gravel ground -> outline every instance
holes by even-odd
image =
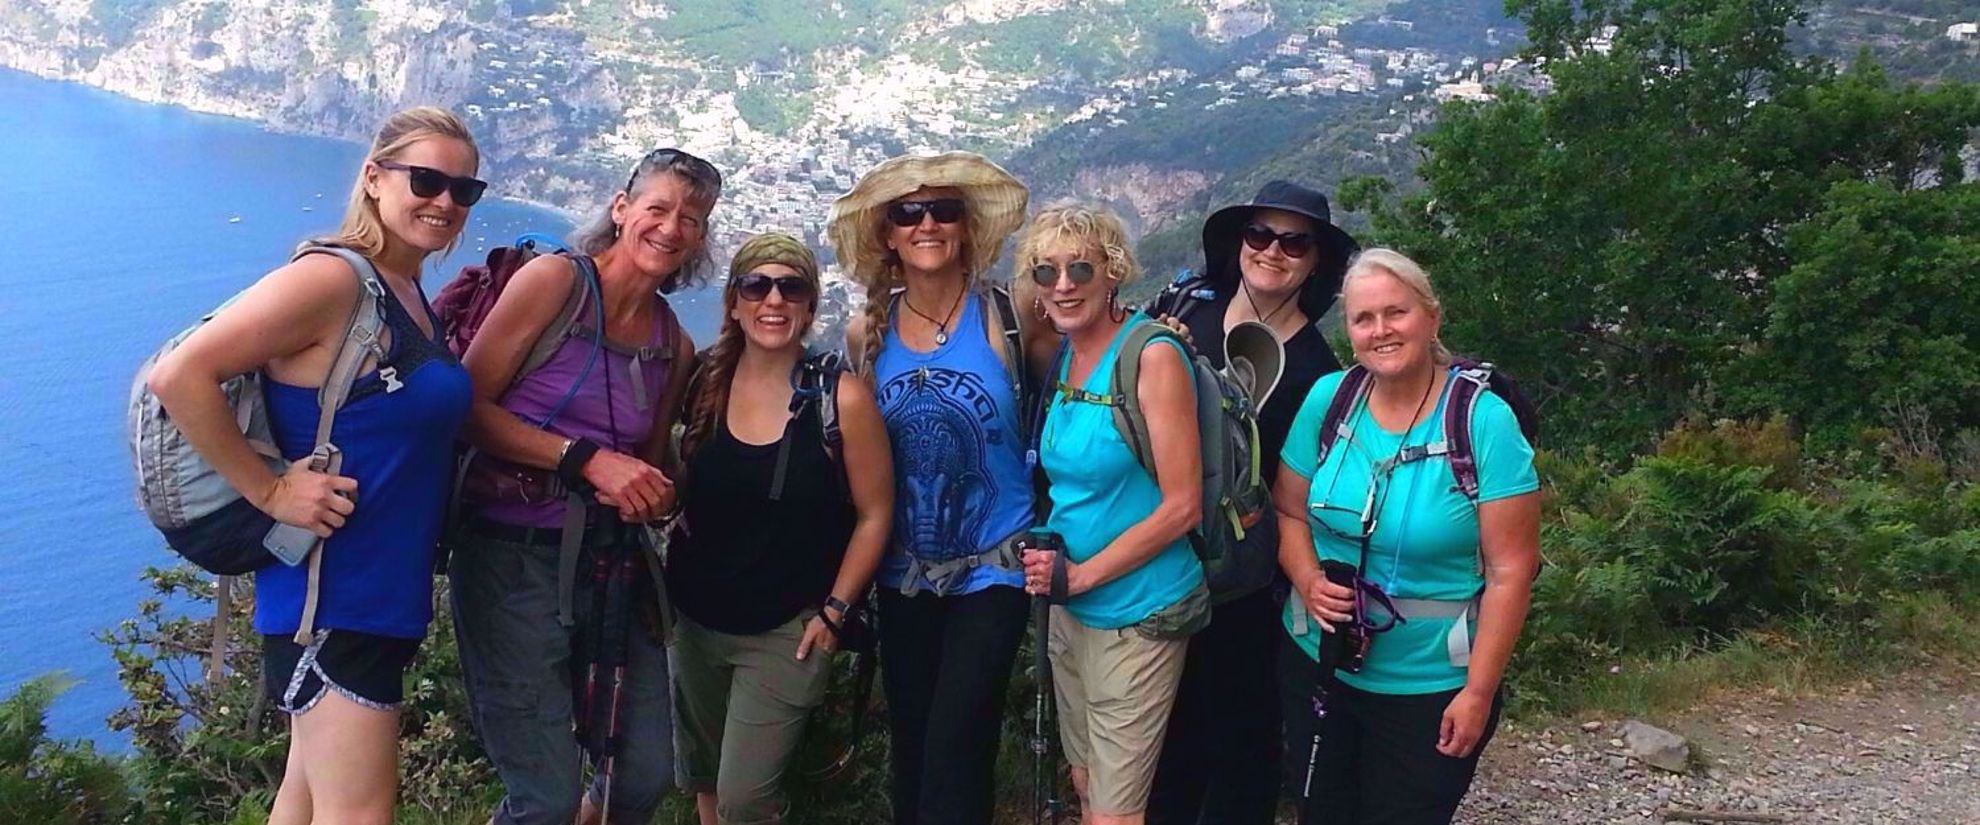
[[[1687,737],[1692,751],[1691,768],[1682,776],[1652,768],[1627,755],[1619,731],[1624,719],[1591,717],[1535,727],[1505,726],[1494,740],[1457,822],[1472,825],[1516,823],[1648,825],[1661,822],[1672,808],[1772,815],[1787,823],[1980,825],[1980,672],[1912,674],[1830,690],[1820,696],[1724,695],[1671,717],[1642,720]]]

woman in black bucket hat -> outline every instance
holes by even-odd
[[[1148,825],[1194,825],[1198,823],[1270,824],[1278,799],[1282,747],[1276,665],[1279,612],[1271,586],[1277,574],[1275,519],[1267,518],[1246,537],[1249,550],[1221,574],[1231,580],[1212,585],[1216,591],[1243,593],[1215,605],[1211,625],[1192,639],[1149,802]],[[1318,191],[1285,180],[1267,182],[1250,202],[1221,208],[1205,220],[1202,237],[1205,261],[1200,275],[1182,277],[1159,297],[1153,311],[1175,317],[1187,326],[1198,349],[1222,368],[1225,332],[1244,321],[1258,321],[1274,329],[1285,349],[1284,376],[1259,416],[1263,478],[1277,478],[1280,450],[1300,404],[1318,378],[1341,368],[1317,324],[1339,292],[1348,260],[1360,247],[1347,233],[1332,224],[1328,199]]]

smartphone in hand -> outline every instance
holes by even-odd
[[[278,522],[264,536],[263,547],[274,557],[289,566],[298,566],[305,560],[321,539],[308,529]],[[312,452],[308,469],[314,472],[333,472],[342,462],[337,461],[340,451],[335,445],[325,443]]]

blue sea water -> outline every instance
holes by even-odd
[[[162,341],[276,265],[304,237],[334,229],[363,149],[353,143],[276,134],[251,123],[129,101],[86,87],[0,70],[0,237],[12,263],[0,268],[0,696],[42,672],[62,671],[77,684],[57,701],[49,717],[53,733],[122,748],[123,738],[108,731],[103,720],[125,701],[108,649],[92,636],[135,614],[148,590],[138,577],[144,567],[174,560],[136,507],[122,419],[134,369]],[[571,221],[559,213],[492,197],[474,209],[459,250],[430,268],[424,283],[430,296],[462,265],[525,231],[566,232]],[[697,341],[709,341],[719,315],[712,294],[676,296],[683,319]]]

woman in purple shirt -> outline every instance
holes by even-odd
[[[457,633],[476,726],[508,793],[491,820],[496,823],[648,822],[673,778],[667,656],[653,626],[660,615],[657,568],[642,526],[674,509],[674,483],[661,471],[669,428],[676,419],[695,348],[661,293],[697,282],[708,272],[707,219],[719,195],[722,178],[706,161],[675,149],[661,149],[643,158],[604,216],[573,238],[573,254],[537,257],[514,274],[463,357],[476,389],[466,437],[493,465],[506,482],[475,500],[451,569]],[[573,290],[582,299],[570,331],[543,365],[518,375],[528,353],[552,326]],[[583,795],[581,763],[592,762],[595,780]]]

